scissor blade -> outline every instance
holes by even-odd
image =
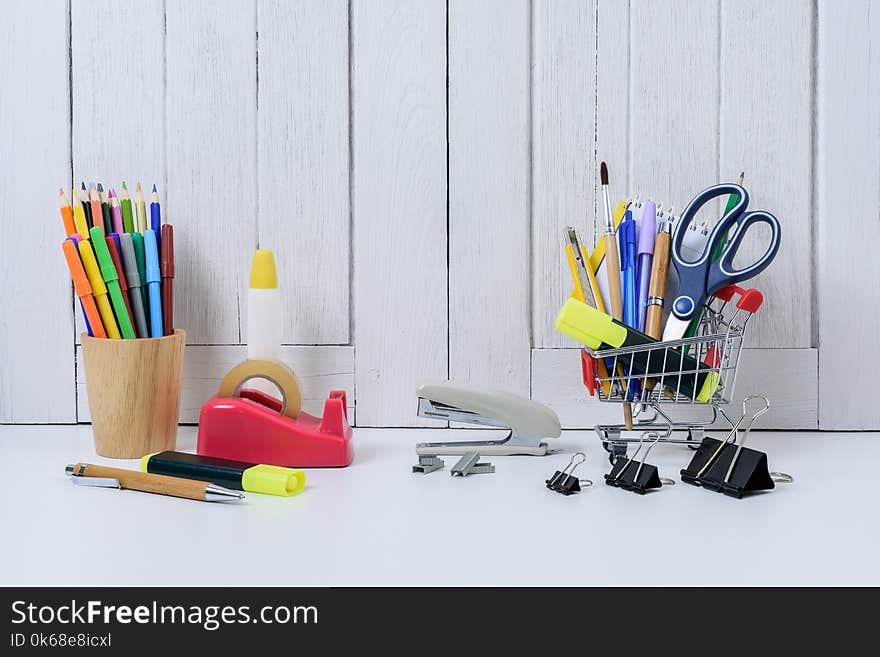
[[[664,341],[677,340],[683,338],[690,323],[690,321],[682,320],[670,314],[663,332],[662,340]]]

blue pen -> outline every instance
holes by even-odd
[[[153,184],[151,195],[150,211],[151,219],[151,228],[154,232],[156,240],[157,252],[159,252],[161,244],[161,213],[156,184]]]
[[[146,278],[148,287],[150,314],[150,322],[151,338],[163,337],[163,327],[161,297],[161,276],[156,233],[151,229],[147,229],[144,233],[144,240],[146,267]]]
[[[618,230],[621,267],[623,307],[623,323],[635,329],[638,320],[636,288],[637,245],[636,236],[636,223],[631,212],[628,208]],[[639,393],[638,380],[627,381],[627,400],[631,402]]]
[[[93,337],[93,332],[89,322],[88,317],[83,304],[82,299],[80,299],[80,303],[83,315],[84,322],[89,336]],[[68,237],[65,241],[72,241],[76,246],[80,242],[74,237]]]
[[[636,226],[631,210],[627,210],[618,230],[620,243],[623,308],[623,323],[633,328],[637,328],[637,303],[635,283],[636,279],[637,253]]]
[[[649,200],[644,205],[639,233],[638,246],[637,321],[636,329],[645,333],[645,325],[647,309],[647,301],[650,282],[655,241],[657,231],[656,220],[656,206],[654,202]]]

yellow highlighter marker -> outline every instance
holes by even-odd
[[[108,292],[90,242],[84,239],[78,245],[84,268],[91,287],[96,304],[108,337],[112,339],[121,339],[121,337],[113,312],[108,296]]]

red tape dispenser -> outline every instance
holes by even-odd
[[[199,455],[289,467],[346,467],[353,461],[352,431],[347,418],[346,392],[333,390],[325,403],[323,417],[315,417],[301,410],[301,391],[293,371],[283,362],[271,360],[246,360],[232,368],[224,377],[217,395],[203,406],[200,413],[197,451]],[[242,389],[243,384],[253,378],[264,378],[275,384],[282,393],[281,401],[256,390]]]

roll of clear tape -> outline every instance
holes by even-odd
[[[221,398],[238,397],[241,389],[247,381],[254,379],[265,379],[273,383],[281,393],[282,399],[281,413],[293,419],[297,419],[302,407],[302,398],[300,386],[293,370],[283,362],[277,360],[263,359],[248,359],[238,364],[228,371],[222,380],[217,395]]]

